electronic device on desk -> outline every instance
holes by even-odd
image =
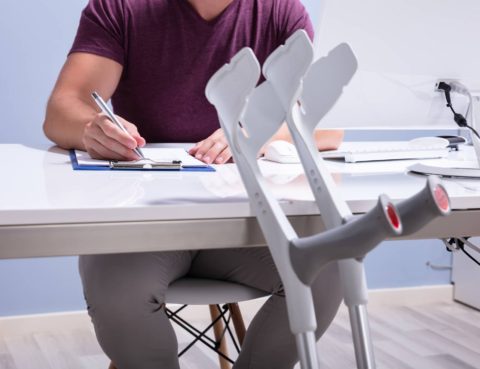
[[[342,159],[350,163],[370,161],[398,160],[413,159],[438,158],[443,158],[448,155],[450,143],[449,139],[438,137],[420,137],[409,141],[375,142],[361,143],[363,142],[345,143],[339,150],[325,151],[320,154],[325,159]]]
[[[273,162],[285,164],[293,164],[300,163],[298,153],[295,147],[292,143],[282,140],[275,140],[267,144],[264,155],[265,159]]]
[[[449,150],[458,150],[458,145],[466,142],[466,139],[460,136],[445,136],[443,137],[421,137],[406,141],[382,142],[375,143],[367,142],[344,143],[342,148],[335,150],[324,151],[319,154],[325,159],[341,159],[350,163],[370,161],[395,160],[436,158],[445,158],[448,154]],[[285,164],[294,164],[300,162],[297,151],[294,145],[289,142],[281,140],[276,140],[269,143],[266,147],[264,158],[269,161]]]
[[[449,142],[448,148],[452,150],[453,151],[458,151],[460,145],[465,144],[467,143],[467,139],[465,137],[461,136],[458,136],[446,135],[444,136],[436,136],[442,138],[443,138],[448,140]]]

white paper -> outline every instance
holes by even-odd
[[[160,162],[165,161],[169,161],[180,160],[183,167],[204,167],[208,165],[203,162],[188,154],[188,152],[181,148],[143,148],[142,151],[145,157],[154,161],[158,161]]]

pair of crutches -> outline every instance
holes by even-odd
[[[385,238],[416,231],[437,216],[448,214],[450,209],[448,195],[437,179],[430,178],[421,192],[395,206],[384,194],[380,196],[376,206],[366,214],[355,218],[336,187],[318,152],[313,136],[316,126],[335,103],[356,71],[357,63],[354,55],[348,45],[342,44],[331,51],[329,55],[314,62],[313,47],[305,32],[298,31],[269,56],[263,67],[264,82],[257,86],[261,71],[258,61],[250,48],[244,48],[211,78],[206,89],[206,97],[216,107],[220,122],[227,138],[250,200],[284,285],[290,326],[295,338],[302,369],[318,369],[315,336],[316,322],[312,295],[310,286],[324,265],[330,262],[339,262],[345,302],[349,310],[357,367],[361,369],[374,369],[375,365],[366,311],[367,291],[362,258]],[[258,167],[257,160],[259,151],[286,120],[327,231],[313,236],[299,238],[276,200],[272,195]]]

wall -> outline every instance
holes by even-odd
[[[86,0],[42,0],[38,1],[3,1],[0,15],[0,143],[43,143],[48,142],[41,129],[47,99],[73,39],[81,10],[86,5]],[[77,258],[58,258],[0,261],[0,316],[33,313],[84,309],[84,304],[76,266]]]
[[[0,121],[0,143],[36,143],[47,142],[42,133],[41,128],[46,102],[73,38],[81,10],[87,1],[81,0],[44,0],[24,2],[10,1],[3,4],[0,15],[0,111],[2,115]],[[0,261],[0,316],[84,309],[84,305],[77,270],[77,257]],[[450,258],[437,241],[403,242],[385,242],[368,257],[366,262],[369,285],[374,288],[411,286],[449,283],[450,271],[434,271],[426,266],[427,261],[450,266]],[[311,14],[317,14],[320,3],[314,0],[304,1]],[[355,135],[348,137],[354,139]]]
[[[415,127],[421,125],[429,127],[454,126],[451,112],[445,107],[444,96],[434,89],[438,79],[457,79],[471,88],[480,87],[480,76],[478,72],[478,62],[480,58],[480,48],[471,46],[478,43],[477,36],[480,32],[480,2],[476,0],[326,0],[322,19],[317,26],[317,55],[324,55],[341,42],[348,42],[358,59],[358,70],[343,93],[341,100],[322,121],[323,126],[390,126]],[[464,113],[467,109],[468,99],[457,94],[452,94],[453,103],[457,111]]]

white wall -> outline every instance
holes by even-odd
[[[319,55],[323,55],[340,42],[348,42],[358,58],[359,70],[340,101],[323,124],[337,126],[394,126],[398,127],[413,126],[454,126],[451,113],[446,109],[443,97],[434,91],[435,82],[440,78],[458,79],[471,86],[480,86],[480,47],[478,39],[480,32],[480,0],[327,0],[325,6],[323,17],[318,27],[316,43]],[[454,97],[459,111],[464,112],[466,99]]]

